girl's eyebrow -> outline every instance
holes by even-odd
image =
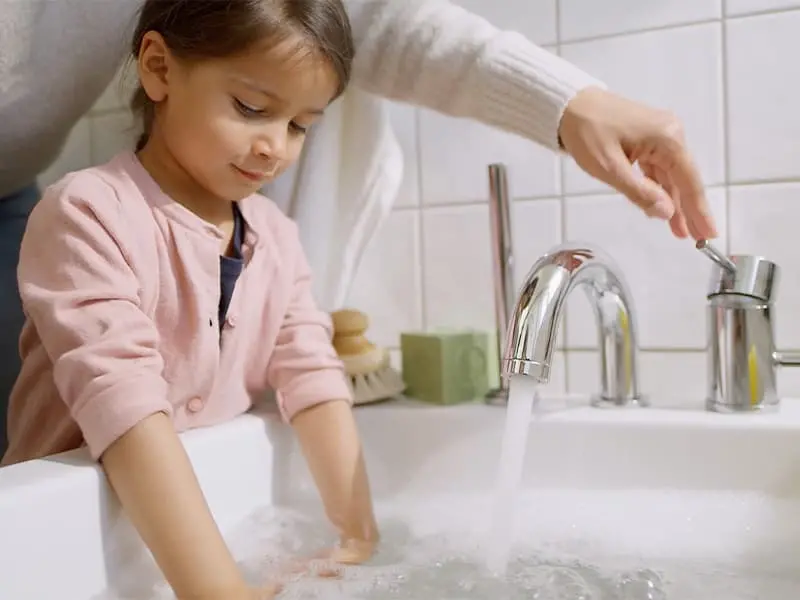
[[[283,102],[284,101],[273,92],[249,77],[232,74],[230,78],[250,88],[279,102]]]
[[[230,78],[236,81],[271,99],[277,103],[283,105],[289,104],[284,99],[251,78],[239,75],[231,75]],[[317,116],[324,114],[324,109],[310,108],[303,111],[303,112]]]

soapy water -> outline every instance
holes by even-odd
[[[797,504],[738,493],[682,492],[620,490],[521,493],[514,522],[515,540],[504,575],[496,576],[485,566],[490,519],[478,520],[475,515],[490,515],[494,497],[453,495],[420,496],[375,504],[383,535],[379,551],[367,565],[343,568],[335,580],[306,575],[287,575],[287,558],[310,556],[334,542],[330,526],[321,514],[306,507],[285,508],[267,507],[253,514],[225,536],[249,581],[255,584],[279,578],[287,583],[278,600],[762,600],[785,600],[799,596],[800,582],[800,509]],[[127,574],[126,579],[136,582],[136,591],[109,591],[94,600],[174,599],[152,565],[140,565]]]
[[[322,573],[338,572],[336,577],[314,575],[314,562],[297,558],[312,556],[333,543],[326,520],[310,510],[269,507],[257,512],[226,536],[246,578],[254,587],[271,580],[286,583],[279,600],[761,600],[785,600],[800,594],[800,505],[747,494],[652,491],[563,491],[519,494],[530,422],[538,403],[537,386],[530,378],[515,378],[511,383],[497,482],[493,496],[416,497],[376,506],[384,537],[377,555],[366,565],[347,567],[316,564]],[[109,591],[94,600],[174,599],[152,561],[144,560],[138,572],[125,572],[126,593]],[[488,529],[479,522],[479,515],[489,515]]]

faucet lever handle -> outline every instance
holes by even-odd
[[[719,266],[733,275],[735,275],[737,271],[737,267],[733,261],[720,251],[707,240],[698,240],[695,247]]]

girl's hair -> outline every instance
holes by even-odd
[[[341,94],[349,82],[354,52],[354,46],[349,20],[341,0],[146,0],[141,10],[131,49],[133,60],[137,59],[144,36],[149,31],[155,31],[161,35],[170,51],[178,58],[189,61],[226,58],[246,51],[256,44],[267,40],[276,46],[292,36],[297,36],[304,42],[298,49],[312,52],[326,60],[336,73],[339,84],[336,96]],[[137,152],[147,141],[154,121],[155,107],[140,84],[135,91],[131,103],[132,110],[142,117],[143,132],[137,143]]]

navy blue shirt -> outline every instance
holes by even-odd
[[[222,329],[232,297],[236,283],[243,269],[244,263],[242,250],[245,223],[237,202],[233,204],[234,229],[232,240],[232,256],[220,256],[220,295],[218,319],[220,330]]]

